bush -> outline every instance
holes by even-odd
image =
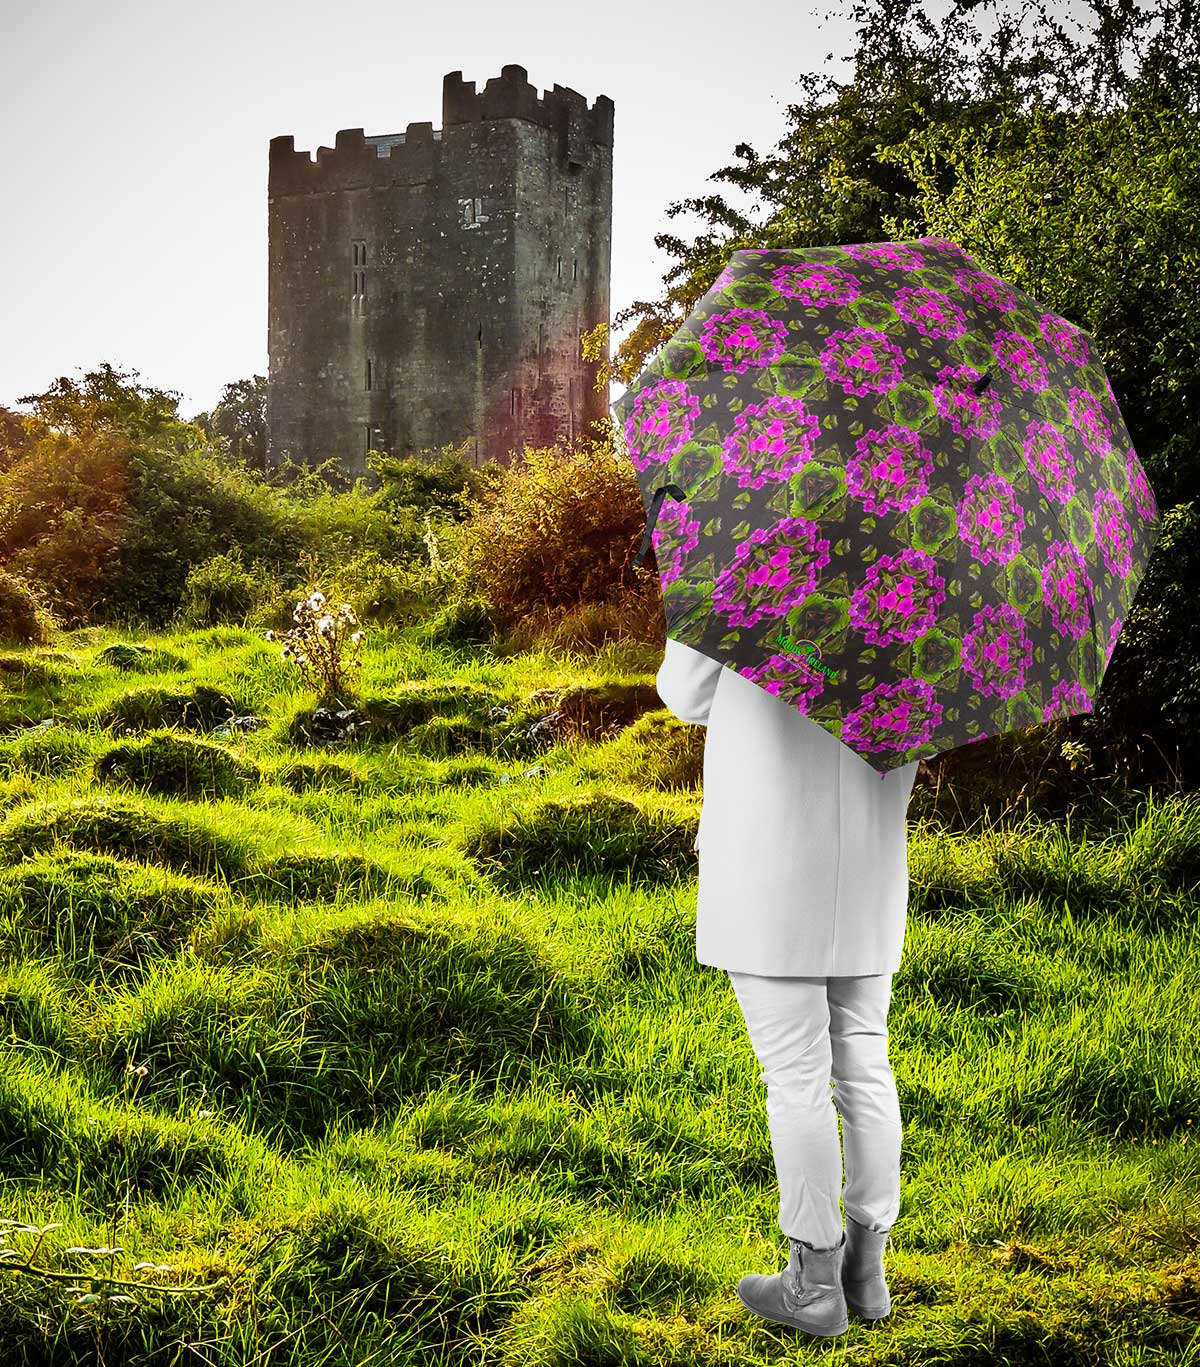
[[[564,454],[558,447],[525,450],[522,458],[490,479],[472,503],[473,516],[455,535],[455,554],[461,579],[489,604],[494,618],[504,631],[530,615],[542,617],[549,610],[577,609],[585,604],[613,603],[640,597],[644,607],[630,619],[647,638],[660,637],[661,591],[655,570],[632,565],[644,529],[645,511],[633,465],[605,443],[585,442]]]
[[[681,722],[665,709],[645,714],[585,761],[588,768],[609,774],[617,781],[642,788],[665,789],[696,789],[702,784],[705,729],[697,725]]]
[[[97,656],[99,662],[126,672],[150,673],[183,670],[189,667],[185,659],[170,652],[140,643],[116,642],[102,649]]]
[[[193,567],[188,573],[184,589],[183,615],[187,621],[197,625],[213,625],[227,623],[243,623],[258,606],[268,600],[278,588],[262,570],[246,566],[240,547],[230,552],[214,556]]]
[[[42,600],[40,592],[22,576],[0,569],[0,641],[22,644],[44,644],[55,627],[53,616]]]

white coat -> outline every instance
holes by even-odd
[[[823,728],[736,671],[670,637],[655,682],[660,698],[680,720],[707,725],[703,766],[703,802],[696,844],[698,859],[696,958],[701,965],[765,976],[825,977],[893,973],[898,971],[907,921],[908,883],[906,811],[920,760],[891,771],[885,777]]]

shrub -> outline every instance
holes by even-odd
[[[335,760],[325,759],[319,761],[297,761],[286,766],[278,774],[279,781],[294,792],[301,793],[314,789],[330,788],[350,790],[362,787],[362,781],[352,768]]]
[[[413,632],[413,639],[423,646],[443,645],[453,647],[489,644],[494,638],[495,628],[487,602],[476,594],[453,599]]]
[[[261,604],[269,599],[277,587],[263,570],[246,566],[240,547],[229,552],[214,556],[191,568],[186,579],[183,600],[183,615],[187,621],[200,625],[214,625],[224,623],[242,623]]]
[[[473,516],[455,535],[455,553],[461,576],[489,605],[498,624],[505,630],[528,615],[638,597],[646,600],[645,624],[648,632],[654,620],[652,605],[662,598],[656,573],[646,566],[633,567],[646,516],[633,464],[615,455],[610,444],[586,441],[565,453],[557,446],[535,450],[526,447],[522,458],[495,474],[472,501]]]
[[[194,800],[239,795],[259,780],[258,767],[220,745],[162,731],[139,740],[124,742],[109,749],[97,758],[94,771],[98,780],[130,783],[147,791]]]
[[[56,625],[53,616],[43,601],[40,592],[22,576],[0,568],[0,640],[21,644],[44,644]]]

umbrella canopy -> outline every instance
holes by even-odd
[[[740,672],[836,736],[881,773],[992,735],[1089,711],[1160,531],[1158,508],[1091,335],[988,271],[950,240],[925,239],[792,250],[740,249],[671,339],[612,408],[642,488],[648,524],[639,560],[653,541],[670,635]]]

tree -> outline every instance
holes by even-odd
[[[201,412],[191,420],[203,430],[211,440],[222,443],[232,454],[245,462],[248,467],[265,472],[267,465],[267,376],[255,374],[252,378],[231,382],[225,385],[221,398],[211,413]]]
[[[81,436],[97,431],[119,432],[133,441],[163,437],[186,440],[189,432],[193,438],[203,434],[178,416],[179,392],[159,390],[136,382],[137,371],[119,372],[109,362],[103,362],[97,370],[88,372],[80,383],[61,376],[43,393],[24,396],[17,402],[33,406],[34,417],[50,430]]]

